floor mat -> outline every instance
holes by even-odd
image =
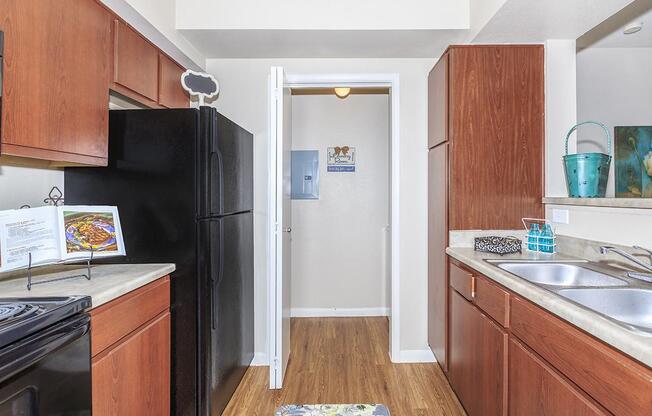
[[[321,404],[319,405],[288,405],[282,406],[275,411],[275,416],[391,416],[388,410],[384,405],[370,404]]]

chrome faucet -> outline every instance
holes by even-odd
[[[622,250],[615,247],[609,246],[600,246],[600,253],[604,255],[612,252],[617,254],[631,261],[640,267],[650,272],[651,273],[628,272],[627,275],[632,278],[648,282],[652,282],[652,264],[649,265],[643,262],[634,256]],[[634,249],[642,250],[647,252],[650,257],[652,262],[652,250],[647,249],[639,246],[633,246]]]

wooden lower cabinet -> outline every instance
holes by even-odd
[[[170,342],[171,320],[170,313],[166,312],[144,328],[140,329],[106,354],[94,359],[92,365],[93,393],[93,416],[124,415],[170,415]]]
[[[469,416],[483,416],[504,415],[506,400],[506,364],[507,334],[503,330],[471,303],[454,290],[450,292],[450,346],[448,376],[452,386]]]
[[[512,337],[509,342],[509,415],[568,416],[592,416],[609,414],[599,408],[578,389],[564,379],[551,367]]]
[[[171,369],[171,339],[170,284],[169,277],[164,277],[96,308],[91,310],[92,398],[92,412],[94,416],[151,415],[170,415]]]
[[[501,285],[455,260],[451,260],[449,266],[449,346],[447,376],[452,387],[469,415],[554,416],[620,415],[625,416],[652,415],[652,369],[638,362],[531,302],[521,298]]]

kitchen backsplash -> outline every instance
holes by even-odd
[[[47,196],[53,186],[56,186],[63,191],[64,178],[64,173],[62,169],[46,169],[27,167],[23,167],[0,165],[0,210],[14,209],[26,204],[35,207],[45,205],[43,201]]]

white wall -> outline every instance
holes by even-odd
[[[351,95],[344,100],[333,95],[296,95],[292,97],[292,150],[319,150],[320,200],[292,200],[292,295],[291,304],[294,316],[318,313],[333,313],[337,310],[357,309],[356,313],[376,314],[389,308],[389,276],[385,266],[389,219],[389,98],[388,94],[368,95]],[[345,145],[356,148],[356,172],[327,172],[326,148]]]
[[[104,4],[136,29],[158,47],[184,66],[197,70],[203,69],[205,64],[205,58],[192,43],[187,40],[176,28],[176,0],[101,0]]]
[[[545,71],[546,111],[545,115],[546,135],[545,167],[546,171],[545,192],[547,196],[567,196],[567,191],[562,158],[564,154],[564,138],[567,132],[576,122],[576,61],[575,57],[576,45],[575,40],[554,40],[545,41]],[[568,150],[572,153],[576,152],[575,142],[571,142]]]
[[[564,206],[546,205],[546,217],[551,219],[553,208],[569,210],[569,224],[554,224],[555,231],[559,234],[592,240],[628,246],[637,245],[652,248],[652,214],[649,209],[636,209],[575,206]]]
[[[427,74],[435,63],[433,59],[234,59],[230,60],[207,60],[207,69],[220,80],[221,92],[214,104],[221,112],[253,133],[255,138],[255,188],[254,211],[255,224],[256,320],[256,352],[267,353],[267,257],[266,236],[268,216],[266,201],[268,189],[268,77],[271,65],[281,65],[293,74],[328,73],[397,73],[400,77],[400,182],[401,186],[400,201],[401,216],[399,249],[401,281],[400,296],[401,337],[400,350],[427,350],[427,234],[425,225],[427,220]]]
[[[595,89],[604,93],[594,99],[601,104],[605,103],[603,117],[608,117],[608,113],[620,114],[619,106],[627,106],[625,97],[619,96],[613,99],[605,97],[602,83],[608,82],[606,78],[596,78],[603,67],[597,66],[591,68],[579,69],[586,64],[576,55],[575,40],[548,40],[546,44],[546,196],[567,196],[562,160],[565,136],[568,130],[578,119],[582,120],[586,115],[584,110],[580,109],[580,105],[586,105],[586,99],[578,96],[586,93],[585,89]],[[569,210],[569,224],[553,224],[557,233],[570,236],[625,245],[637,244],[652,247],[652,235],[649,231],[652,227],[652,215],[649,210],[616,208],[546,205],[546,218],[552,219],[552,208]],[[607,68],[620,64],[620,62],[604,63]],[[574,140],[569,147],[572,154],[576,149]]]
[[[469,32],[466,39],[471,42],[498,11],[508,0],[470,0],[470,10]]]
[[[469,0],[428,0],[404,0],[400,1],[386,0],[338,0],[322,1],[288,0],[277,2],[262,0],[240,0],[236,1],[224,0],[185,0],[176,2],[178,29],[274,29],[295,30],[300,29],[323,30],[363,30],[386,29],[400,30],[433,29],[468,29],[469,13]]]
[[[577,121],[593,120],[601,122],[607,126],[611,135],[614,135],[614,126],[652,126],[652,77],[650,73],[652,66],[652,48],[587,48],[577,53]],[[607,146],[603,131],[597,126],[580,127],[578,149],[582,152],[607,152]],[[614,162],[612,162],[607,192],[607,196],[615,196]]]
[[[45,205],[43,201],[48,195],[53,186],[57,186],[64,192],[63,184],[64,180],[63,174],[63,170],[7,166],[0,163],[0,210],[15,209],[25,204],[27,204],[33,207]]]

